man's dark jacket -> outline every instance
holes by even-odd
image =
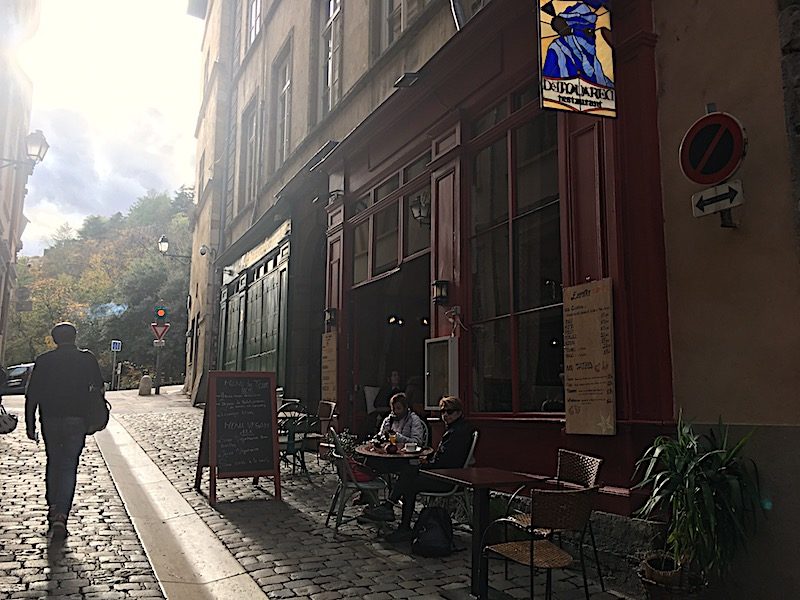
[[[36,410],[39,406],[41,422],[66,417],[83,417],[86,413],[86,405],[90,385],[99,387],[103,385],[102,375],[96,358],[90,351],[78,349],[75,344],[61,344],[55,349],[42,354],[35,359],[35,365],[26,388],[26,421],[32,424]]]
[[[445,431],[434,456],[422,467],[428,469],[463,468],[472,443],[473,426],[462,417],[450,425]]]

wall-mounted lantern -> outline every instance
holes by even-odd
[[[436,280],[432,282],[432,300],[434,304],[441,305],[447,305],[449,301],[449,280]]]
[[[336,326],[337,322],[337,316],[338,310],[334,307],[329,307],[325,309],[325,325],[331,327]]]

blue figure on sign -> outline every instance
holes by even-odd
[[[551,25],[558,35],[548,48],[543,69],[543,75],[550,78],[567,79],[577,77],[589,82],[608,87],[613,87],[613,81],[606,76],[596,54],[596,46],[595,35],[598,9],[608,4],[610,0],[583,0],[556,14],[551,1],[541,8],[543,12],[552,16]],[[610,32],[603,27],[604,40]]]

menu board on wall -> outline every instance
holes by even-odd
[[[322,335],[321,368],[321,400],[337,403],[337,388],[336,384],[337,364],[337,335],[335,331],[326,333]]]
[[[613,309],[611,279],[600,280],[564,289],[564,332],[566,433],[573,434],[615,435],[616,429]]]

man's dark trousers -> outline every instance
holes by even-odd
[[[42,429],[47,457],[46,476],[46,500],[52,512],[68,515],[71,508],[76,485],[76,479],[79,460],[85,441],[85,424],[82,417],[62,417],[49,420],[42,424]]]

